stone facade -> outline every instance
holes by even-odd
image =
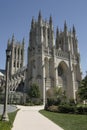
[[[16,41],[15,40],[14,36],[13,34],[11,42],[10,40],[8,40],[7,49],[10,49],[11,51],[10,65],[10,73],[9,71],[10,76],[16,73],[17,71],[18,70],[24,66],[24,40],[23,38],[22,45],[20,42]]]
[[[5,76],[1,71],[0,74],[0,88],[3,87],[4,89],[5,83]]]
[[[56,39],[54,36],[54,30],[51,15],[48,22],[44,20],[43,19],[40,12],[39,11],[38,19],[36,22],[33,17],[32,19],[31,26],[29,37],[28,56],[27,67],[24,66],[24,38],[21,45],[20,43],[15,41],[14,35],[13,35],[11,40],[12,41],[8,40],[7,49],[10,49],[11,51],[10,65],[9,74],[10,78],[9,83],[9,91],[11,92],[19,90],[17,91],[22,91],[22,92],[30,88],[30,86],[34,83],[35,83],[39,86],[42,98],[45,104],[47,90],[52,89],[50,88],[62,87],[62,88],[66,93],[67,99],[72,98],[76,99],[76,93],[78,89],[79,84],[81,80],[80,60],[80,55],[78,49],[78,41],[76,35],[75,27],[73,25],[73,27],[69,32],[66,22],[64,23],[64,27],[63,31],[60,31],[57,26],[56,33]]]
[[[11,50],[11,54],[9,66],[9,93],[17,91],[19,91],[23,92],[24,90],[25,74],[26,76],[25,72],[26,74],[26,67],[24,65],[24,43],[25,45],[24,38],[21,44],[20,42],[19,42],[15,40],[14,35],[13,35],[11,40],[12,41],[8,40],[7,49]]]
[[[59,31],[59,30],[57,27],[56,34],[56,38],[54,38],[54,31],[52,22],[52,18],[51,15],[48,22],[44,20],[43,19],[40,12],[39,13],[38,19],[36,22],[33,17],[32,19],[30,33],[29,45],[28,50],[28,54],[27,73],[27,81],[26,85],[28,88],[31,84],[35,83],[38,84],[41,92],[42,97],[44,100],[45,102],[46,91],[51,88],[56,87],[62,87],[66,92],[67,99],[68,98],[72,98],[76,99],[76,92],[78,88],[79,83],[81,80],[80,60],[80,55],[78,51],[78,41],[76,35],[75,27],[73,25],[73,27],[69,32],[68,30],[66,22],[64,24],[64,29],[63,31]]]

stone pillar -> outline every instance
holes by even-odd
[[[56,66],[55,68],[55,83],[57,87],[58,85],[58,70]]]
[[[73,43],[72,36],[71,38],[71,51],[73,55],[74,53]]]
[[[74,71],[72,71],[72,76],[73,88],[73,98],[76,99],[75,90],[75,80]]]
[[[42,56],[42,70],[43,80],[42,78],[43,82],[43,86],[42,84],[43,88],[43,104],[45,107],[46,101],[46,85],[45,78],[46,80],[45,73],[45,69],[44,56]]]
[[[54,47],[54,83],[55,87],[58,86],[58,71],[56,63],[56,59],[55,52],[56,54],[55,49]]]
[[[43,43],[43,28],[41,26],[40,30],[41,28],[41,43]]]
[[[45,33],[46,39],[46,47],[48,47],[48,36],[47,27],[46,29],[46,35]]]

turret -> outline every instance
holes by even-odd
[[[31,28],[34,28],[34,22],[35,24],[34,20],[34,17],[32,17]]]
[[[22,43],[23,47],[25,43],[25,39],[23,38]]]
[[[38,19],[38,23],[41,24],[42,20],[41,11],[39,11]]]
[[[64,25],[64,32],[66,36],[67,34],[67,25],[65,20]]]
[[[59,44],[59,30],[57,26],[56,33],[56,47],[58,50]]]
[[[14,44],[15,38],[14,37],[14,33],[12,36],[12,44]]]
[[[52,16],[50,16],[49,20],[49,24],[52,29]]]
[[[56,33],[56,38],[60,37],[59,36],[59,30],[57,26]]]
[[[7,46],[11,45],[10,44],[10,39],[8,39]]]
[[[74,38],[76,34],[76,31],[74,26],[73,24],[73,29],[72,31]]]
[[[54,32],[52,22],[52,17],[50,15],[49,22],[49,31],[48,29],[49,40],[48,38],[50,48],[52,48],[53,47],[55,43],[54,42]]]

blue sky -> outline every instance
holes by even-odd
[[[35,19],[37,19],[39,10],[41,10],[43,18],[48,20],[50,15],[52,15],[54,28],[54,32],[57,26],[61,29],[63,29],[64,23],[65,19],[66,20],[68,27],[68,29],[72,28],[73,24],[75,25],[77,35],[78,39],[79,47],[81,58],[81,66],[83,74],[84,76],[87,69],[87,0],[0,0],[0,68],[3,69],[5,68],[5,52],[7,45],[7,40],[12,37],[13,32],[15,36],[15,40],[22,41],[22,40],[24,36],[26,44],[25,47],[25,63],[26,65],[27,54],[27,50],[29,38],[29,33],[32,16],[34,16]]]

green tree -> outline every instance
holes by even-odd
[[[29,92],[29,96],[32,98],[40,98],[40,93],[39,86],[36,84],[32,84],[30,87]]]
[[[52,88],[48,89],[47,94],[48,99],[50,97],[57,98],[62,97],[63,93],[63,91],[61,87],[57,88],[59,87],[54,87],[56,88]]]
[[[66,94],[65,89],[64,91],[62,87],[58,87],[60,88],[56,88],[55,93],[57,98],[58,98],[62,101],[60,102],[64,102],[65,104],[66,100]]]
[[[57,105],[58,102],[58,104],[61,103],[66,103],[66,94],[64,90],[63,91],[62,87],[54,87],[56,88],[52,88],[47,91],[47,97],[50,102],[51,106],[53,103],[56,104],[54,103],[55,101]]]
[[[82,100],[82,101],[87,99],[87,75],[81,82],[81,84],[78,90],[78,94],[79,96]]]

